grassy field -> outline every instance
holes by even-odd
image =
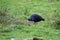
[[[4,12],[6,9],[8,14],[9,12],[9,14],[14,16],[12,23],[9,25],[10,24],[4,25],[0,24],[0,40],[9,40],[13,37],[18,38],[24,38],[37,37],[43,37],[44,40],[60,40],[60,0],[52,0],[54,1],[48,0],[0,0],[0,11]],[[28,22],[27,19],[33,14],[36,13],[42,16],[45,20],[46,21],[37,22],[39,23],[33,24],[32,22]],[[9,16],[6,18],[11,18]],[[3,23],[6,24],[6,23],[7,22]],[[0,14],[0,16],[1,16],[1,15]],[[1,20],[1,19],[0,18],[0,20]],[[10,23],[10,22],[9,21],[9,23]]]

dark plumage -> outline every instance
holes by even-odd
[[[33,40],[44,40],[41,38],[33,38]]]
[[[27,20],[30,21],[37,22],[41,21],[45,21],[45,19],[43,19],[40,15],[36,14],[34,14]]]

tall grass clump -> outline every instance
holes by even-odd
[[[12,14],[8,12],[6,8],[2,8],[0,11],[0,24],[7,25],[7,24],[11,24],[11,22],[12,22],[14,18]]]
[[[12,29],[10,25],[14,22],[15,18],[13,14],[9,12],[8,8],[2,7],[1,6],[0,13],[0,31],[1,33],[4,32],[2,33],[6,32],[10,32]]]
[[[55,12],[54,17],[54,21],[56,22],[54,22],[56,29],[60,29],[60,12],[59,14],[60,10],[59,12],[60,9],[56,9]]]

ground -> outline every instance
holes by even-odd
[[[15,38],[30,38],[30,37],[43,37],[44,40],[60,40],[60,29],[57,29],[58,27],[60,28],[60,24],[58,25],[55,22],[56,21],[57,17],[60,17],[59,15],[60,15],[60,1],[52,1],[52,2],[47,0],[0,0],[0,10],[2,6],[2,8],[7,8],[8,11],[11,14],[15,15],[15,18],[18,18],[16,20],[19,20],[19,22],[21,22],[21,23],[19,23],[17,22],[17,23],[12,24],[12,26],[9,26],[9,25],[6,26],[6,25],[5,26],[0,26],[0,27],[2,27],[2,28],[0,28],[0,31],[2,30],[9,30],[10,32],[0,32],[0,40],[10,40],[12,37],[15,37]],[[27,18],[29,18],[32,14],[36,13],[42,16],[42,17],[45,18],[45,21],[42,21],[35,24],[31,22],[29,22],[27,21]],[[15,24],[15,25],[14,24]],[[14,26],[14,27],[13,27]]]

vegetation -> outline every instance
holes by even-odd
[[[60,40],[60,0],[50,1],[52,0],[0,0],[0,40],[9,40],[13,37],[18,38],[24,38],[37,37],[43,37],[44,40]],[[46,20],[42,22],[42,21],[35,24],[26,20],[33,14],[35,13],[39,14]]]

